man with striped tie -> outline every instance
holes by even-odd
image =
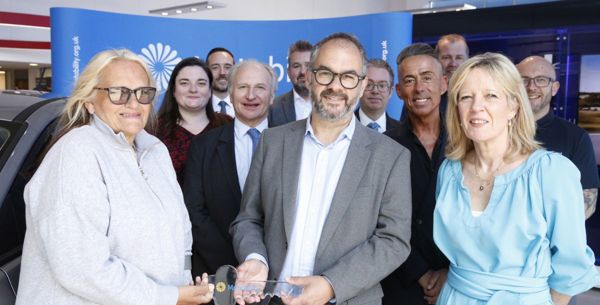
[[[392,129],[398,125],[398,121],[392,118],[385,112],[393,91],[394,77],[394,72],[386,61],[379,59],[370,59],[367,65],[368,68],[367,73],[368,82],[364,92],[360,100],[360,107],[355,112],[356,117],[363,125],[382,133],[388,130]]]
[[[253,60],[245,60],[232,68],[229,77],[229,92],[235,113],[234,122],[214,129],[192,141],[186,167],[183,191],[192,224],[193,245],[192,250],[192,275],[201,275],[204,271],[212,275],[221,265],[237,265],[232,246],[232,241],[228,232],[230,224],[238,213],[242,194],[254,151],[264,130],[268,125],[268,110],[275,96],[277,77],[269,65]]]

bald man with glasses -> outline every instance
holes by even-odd
[[[593,147],[588,133],[581,128],[561,118],[555,117],[551,109],[551,100],[557,93],[561,85],[556,79],[556,73],[552,64],[540,56],[530,56],[521,61],[517,66],[518,70],[522,77],[536,121],[536,138],[546,149],[558,152],[570,159],[577,167],[581,173],[581,181],[584,197],[586,220],[595,212],[598,190],[600,183]]]

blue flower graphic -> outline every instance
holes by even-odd
[[[156,82],[156,85],[159,92],[163,92],[167,88],[169,79],[173,69],[178,62],[181,61],[181,57],[177,57],[177,50],[172,49],[170,45],[164,45],[160,42],[155,45],[150,43],[147,48],[142,48],[140,55],[148,65],[151,72]]]

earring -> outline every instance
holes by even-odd
[[[511,127],[512,123],[512,119],[509,119],[508,122],[508,127]]]

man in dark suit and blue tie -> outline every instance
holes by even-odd
[[[306,84],[306,78],[309,71],[309,63],[312,46],[309,41],[299,40],[290,46],[288,53],[288,65],[287,70],[288,76],[293,86],[292,90],[282,95],[276,97],[273,104],[270,108],[269,115],[269,122],[271,127],[282,125],[287,123],[306,118],[311,112],[312,108],[312,104],[309,97],[309,90]]]
[[[237,265],[232,246],[232,240],[228,232],[229,226],[239,211],[241,196],[254,151],[262,133],[268,126],[267,118],[268,108],[272,102],[276,88],[276,77],[269,65],[252,60],[246,60],[232,68],[229,81],[230,85],[229,90],[236,116],[233,123],[215,129],[193,140],[186,165],[186,173],[184,185],[184,199],[192,221],[193,244],[192,275],[201,275],[204,271],[212,275],[220,265]]]
[[[242,263],[238,268],[238,284],[275,279],[303,287],[302,293],[296,297],[285,296],[264,301],[277,304],[282,302],[289,305],[334,303],[341,304],[380,304],[383,295],[379,282],[403,262],[409,252],[411,202],[410,181],[410,155],[408,150],[386,137],[358,123],[353,111],[366,86],[367,61],[364,49],[355,37],[344,33],[335,33],[320,41],[312,50],[308,80],[313,108],[309,118],[266,130],[255,153],[244,191],[240,211],[231,228],[236,255]],[[237,291],[236,301],[241,304],[260,301],[259,295]]]
[[[360,100],[360,107],[355,111],[355,115],[362,124],[381,133],[394,128],[398,125],[398,121],[390,117],[386,112],[387,106],[393,91],[394,77],[394,73],[392,69],[386,61],[379,59],[370,59],[367,65],[367,74],[368,82],[363,95]]]

